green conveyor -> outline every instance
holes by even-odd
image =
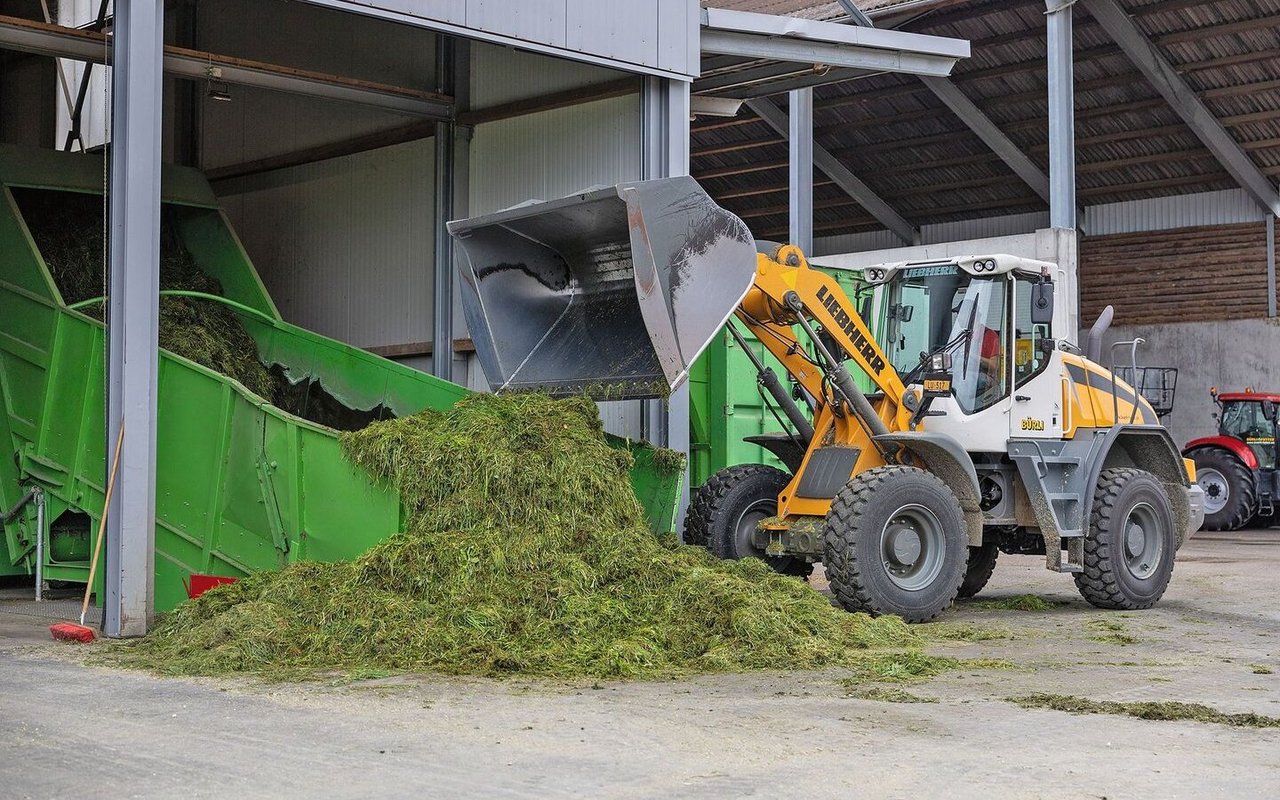
[[[160,612],[183,600],[189,574],[241,575],[298,561],[351,559],[402,528],[403,514],[397,493],[375,483],[343,458],[335,431],[283,411],[230,378],[161,349],[157,405],[156,552],[155,601]],[[27,188],[101,194],[103,167],[100,157],[0,145],[0,439],[0,511],[13,507],[32,487],[40,486],[47,501],[44,531],[30,504],[5,525],[0,545],[0,575],[33,574],[38,549],[42,550],[45,579],[78,582],[87,580],[89,541],[102,512],[104,485],[104,327],[99,321],[66,305],[28,230],[15,195]],[[236,309],[265,363],[282,368],[290,381],[313,380],[342,404],[357,411],[383,407],[398,416],[447,407],[468,393],[466,389],[284,322],[200,172],[171,167],[165,170],[161,198],[182,242],[201,269],[222,283],[224,304]],[[632,482],[656,532],[671,529],[679,478],[653,469],[652,450],[616,439],[638,457]]]

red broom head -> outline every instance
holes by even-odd
[[[63,622],[50,626],[50,630],[54,639],[58,641],[88,643],[94,641],[96,637],[94,631],[88,627],[73,623]]]

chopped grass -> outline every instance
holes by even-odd
[[[1044,611],[1051,610],[1063,604],[1058,602],[1048,600],[1039,596],[1028,594],[1023,594],[1005,598],[967,601],[965,605],[970,607],[993,610],[1025,611]]]
[[[896,687],[870,686],[857,686],[849,688],[846,693],[846,697],[884,702],[899,703],[938,703],[937,699],[918,695]]]
[[[1257,674],[1266,675],[1273,674],[1273,669],[1265,665],[1259,664],[1251,664],[1250,666],[1253,674]]]
[[[800,580],[775,574],[761,560],[717,561],[704,550],[656,539],[648,530],[628,479],[631,456],[606,444],[595,405],[584,397],[558,401],[537,394],[473,395],[445,411],[376,423],[341,438],[349,459],[399,491],[409,521],[406,529],[350,563],[299,563],[277,572],[258,573],[182,604],[136,645],[115,649],[107,656],[116,663],[172,674],[205,675],[248,673],[268,679],[304,678],[321,673],[434,672],[563,677],[668,677],[700,672],[852,666],[879,674],[931,674],[933,658],[915,653],[885,655],[868,668],[864,658],[870,649],[919,647],[920,637],[899,618],[845,613]]]
[[[1010,662],[998,659],[961,659],[945,656],[937,656],[915,651],[898,653],[867,654],[857,658],[850,664],[852,668],[850,676],[841,680],[843,686],[852,687],[871,682],[909,683],[922,681],[949,671],[965,669],[980,669],[1003,670],[1017,668]]]
[[[1139,639],[1129,634],[1121,623],[1112,620],[1100,619],[1093,619],[1086,624],[1095,634],[1088,636],[1089,640],[1102,643],[1125,646],[1138,643]]]
[[[1005,640],[1010,640],[1018,638],[1022,635],[1007,628],[999,628],[946,622],[931,624],[922,631],[922,635],[931,640],[946,641],[967,641],[971,642]]]
[[[1280,718],[1250,713],[1225,713],[1204,704],[1166,701],[1121,702],[1111,701],[1096,701],[1080,697],[1043,693],[1036,693],[1031,695],[1008,698],[1012,702],[1025,708],[1042,708],[1080,714],[1103,714],[1124,715],[1146,720],[1170,721],[1175,720],[1189,720],[1238,727],[1267,728],[1280,727]]]

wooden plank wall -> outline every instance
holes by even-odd
[[[1266,231],[1264,222],[1245,223],[1099,236],[1082,236],[1080,247],[1081,322],[1087,327],[1108,303],[1115,307],[1115,325],[1132,325],[1223,320],[1267,317]]]

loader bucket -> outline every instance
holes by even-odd
[[[755,268],[755,246],[747,227],[739,218],[717,206],[691,177],[680,177],[616,185],[552,201],[531,203],[492,214],[447,223],[466,257],[459,260],[463,308],[481,366],[494,390],[543,390],[559,396],[586,393],[600,400],[666,396],[686,378],[689,367],[731,315],[751,285]]]

